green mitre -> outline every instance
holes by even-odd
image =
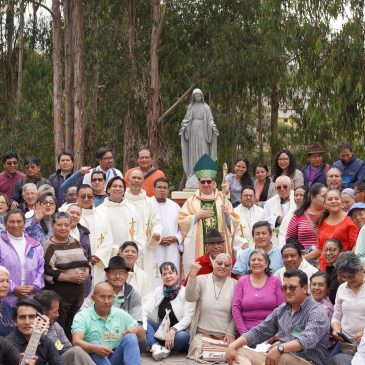
[[[198,180],[202,178],[208,178],[215,179],[218,169],[217,165],[208,154],[204,154],[197,162],[194,167],[194,172]]]

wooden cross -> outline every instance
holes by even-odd
[[[130,223],[129,222],[130,227],[129,232],[131,239],[131,241],[134,241],[135,230],[135,226],[136,222],[133,217]]]
[[[102,245],[105,238],[106,237],[102,234],[104,233],[101,233],[99,239],[98,237],[99,245],[98,246],[100,247]]]

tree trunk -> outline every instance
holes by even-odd
[[[5,99],[5,108],[4,112],[5,122],[5,133],[9,134],[11,131],[11,127],[13,99],[13,74],[12,69],[13,47],[14,20],[14,5],[13,0],[7,0],[6,18],[5,37],[7,46],[5,65],[5,85],[4,89]]]
[[[83,165],[84,155],[84,142],[85,144],[84,135],[84,101],[83,78],[83,23],[82,4],[82,0],[74,0],[73,22],[74,38],[74,140],[75,168],[78,169]]]
[[[33,51],[34,50],[36,45],[37,32],[38,24],[37,13],[39,6],[39,5],[33,2],[33,11],[32,30],[32,34],[31,38],[30,47]]]
[[[19,44],[18,65],[18,70],[17,91],[17,97],[16,99],[17,107],[19,107],[21,100],[22,79],[23,77],[23,67],[24,45],[24,15],[25,7],[24,0],[21,0],[20,7],[19,33]]]
[[[258,127],[259,147],[259,161],[262,162],[264,161],[263,141],[263,109],[262,98],[261,93],[258,97],[257,101],[258,117]]]
[[[72,19],[73,9],[73,0],[63,0],[64,24],[64,38],[65,78],[65,121],[64,125],[65,131],[65,148],[72,151],[74,147],[73,143],[74,129],[74,105],[73,101],[74,87],[74,72],[73,67],[74,63],[73,54],[74,50],[73,43],[73,23]]]
[[[159,100],[160,92],[160,83],[159,60],[158,52],[161,35],[165,19],[168,3],[165,4],[162,13],[160,7],[160,0],[152,0],[152,24],[150,50],[150,68],[149,72],[150,76],[149,105],[147,119],[148,143],[154,157],[154,165],[157,169],[159,164],[160,144],[162,133],[161,123],[159,123],[160,109],[160,104]]]
[[[52,0],[53,24],[53,49],[52,53],[53,69],[53,111],[54,131],[55,155],[57,156],[64,148],[63,128],[62,119],[62,79],[61,42],[61,23],[60,0]]]
[[[137,85],[136,48],[136,0],[128,0],[128,37],[129,59],[130,66],[129,75],[129,92],[128,109],[124,119],[123,132],[123,167],[125,172],[129,169],[132,162],[135,158],[138,146],[139,136],[139,131],[138,126],[135,120],[135,113],[136,97],[135,92]]]
[[[279,88],[278,84],[275,84],[272,89],[271,96],[270,95],[271,101],[271,152],[272,156],[271,161],[271,168],[273,172],[273,170],[276,155],[279,151],[278,138],[278,123],[279,101]]]

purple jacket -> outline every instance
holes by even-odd
[[[14,289],[21,284],[21,280],[20,261],[16,251],[10,241],[6,232],[2,232],[0,235],[0,264],[7,268],[10,273],[10,288],[6,299],[12,307],[16,305],[18,298],[13,293]],[[40,244],[29,236],[25,235],[26,243],[26,285],[34,285],[36,289],[36,293],[40,291],[44,288],[44,250]]]

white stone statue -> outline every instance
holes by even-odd
[[[196,189],[198,186],[198,181],[193,170],[196,163],[206,152],[214,161],[217,159],[217,137],[219,133],[215,123],[214,122],[212,113],[210,107],[204,101],[204,95],[200,89],[193,89],[191,102],[187,108],[186,114],[182,122],[181,128],[178,135],[181,136],[181,143],[182,151],[183,167],[187,177],[186,188],[191,189]]]

